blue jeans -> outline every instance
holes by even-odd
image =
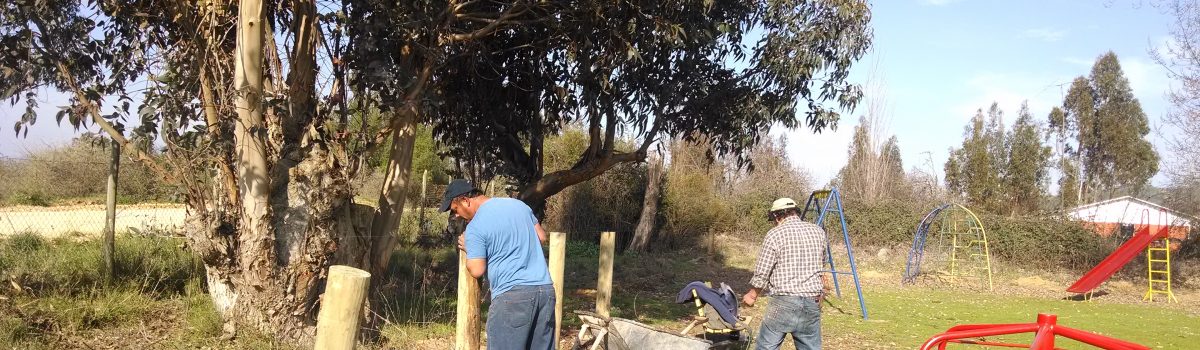
[[[820,306],[817,300],[811,297],[791,296],[773,296],[769,302],[756,341],[756,350],[775,350],[780,348],[787,334],[791,333],[796,349],[800,350],[821,348],[821,334],[820,325],[821,315]]]
[[[492,350],[555,350],[554,338],[555,324],[555,293],[552,285],[542,285],[540,286],[515,286],[492,299],[486,323],[487,349]]]

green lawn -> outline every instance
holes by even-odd
[[[1038,313],[1056,314],[1060,325],[1122,339],[1155,348],[1176,349],[1193,348],[1200,343],[1200,317],[1164,303],[1150,304],[1123,304],[1100,301],[1083,302],[1031,297],[990,295],[971,292],[941,291],[915,288],[911,289],[870,290],[867,295],[869,320],[865,321],[858,317],[855,297],[850,295],[848,302],[856,306],[846,309],[851,315],[827,312],[824,319],[826,341],[840,349],[849,345],[832,343],[860,341],[872,348],[915,349],[930,337],[954,325],[990,323],[1034,323]],[[997,337],[1001,341],[1029,344],[1032,335]],[[1066,348],[1089,348],[1084,344],[1062,339],[1056,345]]]
[[[118,241],[118,261],[128,273],[116,287],[103,285],[94,267],[100,259],[96,242],[46,241],[27,235],[0,240],[0,269],[31,292],[0,288],[0,348],[41,348],[127,346],[135,343],[150,348],[192,348],[202,345],[220,348],[257,349],[280,348],[266,336],[248,333],[233,341],[219,341],[221,321],[202,290],[196,263],[170,241],[128,237]],[[1200,319],[1193,292],[1176,288],[1182,304],[1118,302],[1123,298],[1102,297],[1093,302],[1066,301],[1050,287],[1021,287],[1011,275],[997,277],[997,293],[940,290],[933,287],[900,287],[890,271],[899,271],[894,264],[866,260],[860,264],[870,315],[868,322],[860,319],[852,285],[843,284],[846,315],[827,307],[823,321],[825,349],[914,349],[932,336],[954,325],[982,323],[1033,323],[1038,312],[1057,314],[1062,325],[1164,349],[1188,349],[1200,344]],[[723,256],[709,257],[694,250],[618,255],[615,265],[612,315],[644,322],[667,332],[683,329],[695,311],[691,305],[674,303],[675,294],[688,282],[698,280],[729,283],[737,292],[745,292],[755,244],[733,242],[721,249]],[[454,293],[451,276],[431,279],[432,283],[420,288],[421,275],[452,273],[453,248],[426,251],[408,247],[397,254],[396,286],[376,310],[387,318],[378,343],[364,344],[366,348],[444,349],[454,340]],[[594,244],[573,241],[568,246],[563,322],[564,340],[574,334],[581,326],[571,310],[593,310],[598,255]],[[755,317],[751,328],[757,330],[765,307],[743,308],[743,314]],[[993,340],[1027,344],[1032,336],[997,338]],[[1074,349],[1089,347],[1063,340],[1057,346]],[[1033,278],[1054,275],[1050,272],[1021,274]],[[1127,290],[1116,293],[1130,301]]]

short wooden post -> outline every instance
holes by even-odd
[[[108,282],[113,281],[114,267],[115,237],[115,218],[116,196],[119,169],[120,155],[120,144],[114,140],[111,143],[111,156],[107,183],[106,206],[106,214],[105,229],[103,235],[103,241],[102,254],[105,266],[105,277]]]
[[[601,233],[601,241],[599,255],[599,266],[596,298],[596,313],[605,317],[610,317],[611,296],[612,288],[612,276],[615,253],[615,232],[609,231]]]
[[[354,349],[360,321],[363,317],[362,310],[366,297],[371,274],[362,270],[347,266],[337,265],[330,267],[325,292],[321,298],[321,308],[319,312],[318,319],[315,349],[331,350]]]
[[[457,318],[455,340],[455,350],[478,350],[480,346],[480,333],[481,329],[480,318],[480,288],[479,281],[470,274],[466,267],[466,251],[459,250],[458,288],[457,303]]]
[[[565,287],[564,274],[565,262],[566,234],[562,232],[551,232],[549,236],[549,269],[555,292],[555,323],[554,344],[559,344],[560,336],[561,332],[562,310],[564,302],[563,297],[563,292]]]

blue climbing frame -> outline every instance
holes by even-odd
[[[824,220],[827,214],[832,212],[837,213],[848,256],[850,271],[838,271],[834,262],[831,246],[827,244],[826,253],[829,268],[827,272],[831,273],[837,296],[841,297],[838,274],[848,274],[853,277],[860,305],[862,318],[866,320],[868,315],[854,256],[850,237],[848,232],[844,210],[837,186],[833,186],[830,190],[813,191],[808,199],[804,210],[801,214],[801,218],[805,220],[809,211],[817,211],[817,216],[813,222],[824,229]],[[837,207],[831,208],[831,204]],[[827,243],[829,239],[827,234]]]
[[[917,230],[906,264],[905,272],[902,281],[905,284],[909,284],[914,283],[921,269],[921,263],[923,259],[925,242],[930,228],[938,215],[952,204],[943,204],[930,211],[921,221],[917,226]]]

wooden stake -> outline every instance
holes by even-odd
[[[336,265],[330,267],[329,275],[322,301],[318,319],[315,349],[340,350],[354,349],[359,328],[359,323],[362,318],[362,309],[366,296],[371,274],[362,270],[347,266]]]
[[[562,232],[551,232],[549,236],[549,271],[554,285],[555,295],[555,323],[554,344],[559,344],[562,320],[562,307],[564,303],[563,297],[565,285],[564,279],[566,234]]]
[[[109,172],[107,182],[106,209],[106,217],[102,251],[105,267],[105,275],[106,281],[111,282],[113,278],[114,269],[115,227],[116,190],[118,180],[120,157],[120,144],[115,140],[111,142],[111,157],[109,165]]]
[[[418,230],[417,232],[418,238],[424,238],[426,234],[426,225],[425,216],[426,208],[425,206],[429,171],[427,169],[423,171],[422,179],[420,200],[414,206],[418,211],[419,216],[418,225]]]
[[[613,264],[615,255],[615,232],[609,231],[601,233],[601,240],[599,256],[599,266],[596,298],[596,313],[607,318],[610,315]]]
[[[459,249],[458,289],[457,304],[457,319],[455,341],[455,350],[480,350],[480,333],[481,329],[480,310],[480,288],[479,281],[470,274],[466,267],[466,252]]]

